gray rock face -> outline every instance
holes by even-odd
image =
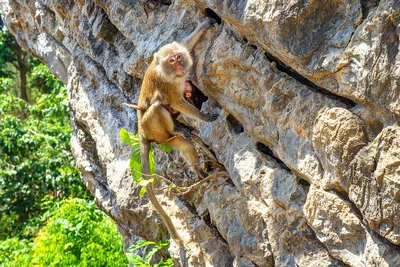
[[[71,121],[74,132],[72,143],[78,169],[100,208],[114,219],[127,247],[139,238],[151,240],[168,239],[168,232],[146,198],[139,198],[139,187],[134,184],[128,167],[131,150],[119,140],[120,128],[136,133],[137,118],[134,111],[120,105],[125,102],[135,102],[140,89],[141,81],[154,52],[162,45],[186,37],[206,15],[218,14],[222,23],[209,30],[195,48],[192,81],[208,98],[196,94],[204,111],[220,113],[218,120],[212,123],[199,122],[181,115],[178,120],[192,128],[212,150],[229,175],[229,179],[219,178],[213,183],[198,189],[184,198],[174,196],[164,190],[158,190],[157,197],[171,217],[187,248],[188,263],[192,266],[400,266],[400,112],[400,56],[399,52],[400,4],[399,0],[289,1],[273,1],[251,0],[246,1],[186,0],[142,1],[68,0],[56,1],[34,0],[0,0],[0,11],[7,26],[26,50],[46,63],[54,74],[68,84]],[[157,169],[181,185],[194,184],[193,174],[175,171],[185,164],[176,151],[169,155],[157,150]],[[169,250],[177,266],[181,264],[177,245],[172,243]],[[157,182],[157,188],[164,188],[163,182]]]

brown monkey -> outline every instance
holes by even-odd
[[[138,111],[139,133],[141,136],[149,141],[159,143],[166,143],[180,150],[190,165],[194,166],[195,171],[202,177],[202,174],[197,153],[192,143],[186,140],[183,136],[190,134],[183,129],[176,129],[169,111],[176,111],[181,112],[189,116],[206,121],[212,121],[216,119],[218,115],[213,115],[203,114],[195,107],[185,100],[183,94],[190,95],[191,91],[190,84],[186,82],[192,63],[192,59],[187,48],[175,42],[161,47],[158,52],[154,54],[153,60],[145,74],[139,98],[138,106],[142,110]],[[211,26],[212,21],[209,19],[199,25],[196,29],[185,41],[189,49],[192,49],[207,27]]]
[[[202,114],[198,109],[185,100],[184,95],[186,80],[192,64],[192,60],[188,51],[185,47],[175,42],[172,43],[164,46],[155,54],[152,62],[145,75],[139,98],[138,106],[145,111],[138,111],[138,119],[139,123],[138,127],[139,133],[146,139],[158,143],[167,143],[173,147],[179,149],[190,165],[194,165],[197,173],[201,176],[198,156],[194,146],[183,137],[189,134],[182,129],[176,129],[171,116],[166,106],[189,116],[205,121],[212,121],[216,119],[217,115]]]
[[[179,149],[190,165],[194,165],[198,174],[201,175],[201,170],[199,166],[199,158],[194,146],[185,138],[189,133],[182,129],[176,129],[170,113],[166,107],[204,121],[212,121],[217,118],[217,114],[210,115],[201,113],[198,109],[185,100],[183,93],[187,94],[191,93],[186,82],[191,67],[193,63],[189,52],[193,48],[200,38],[204,31],[214,23],[213,19],[208,19],[199,25],[190,36],[186,38],[183,45],[173,42],[162,47],[155,53],[151,64],[145,74],[137,106],[133,105],[126,105],[138,109],[138,129],[139,135],[142,166],[142,172],[146,175],[150,174],[149,165],[149,146],[151,142],[162,143],[167,143],[173,147]],[[156,199],[151,182],[146,188],[148,196],[154,207],[162,218],[168,229],[171,236],[180,247],[184,254],[184,248],[183,243],[176,230],[170,218]]]
[[[185,86],[184,94],[186,98],[190,98],[192,95],[192,87],[188,81],[187,83],[186,81]],[[144,111],[144,109],[143,109],[137,105],[133,104],[129,104],[125,103],[123,105],[137,110]],[[177,111],[172,109],[171,107],[167,107],[167,109],[171,114],[175,114],[179,112]]]

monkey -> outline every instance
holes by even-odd
[[[181,112],[189,116],[205,121],[212,121],[216,119],[218,115],[203,114],[195,107],[185,100],[183,93],[187,96],[191,95],[191,85],[186,80],[192,65],[192,59],[189,53],[193,48],[200,38],[204,31],[214,23],[213,19],[208,19],[199,25],[193,33],[185,39],[184,43],[186,46],[174,42],[162,47],[154,55],[153,60],[145,74],[139,97],[139,101],[137,106],[130,106],[138,110],[138,125],[139,135],[150,141],[157,143],[166,143],[179,150],[198,175],[204,179],[199,162],[198,155],[192,143],[185,139],[189,137],[189,132],[180,128],[176,128],[172,120],[170,113]]]
[[[162,46],[153,56],[153,59],[145,74],[139,96],[138,105],[134,105],[124,104],[130,107],[137,109],[138,119],[138,128],[142,168],[142,172],[145,176],[150,174],[149,161],[149,146],[151,142],[168,144],[177,149],[181,152],[190,165],[195,166],[196,172],[201,176],[201,170],[199,166],[199,158],[196,150],[192,143],[186,139],[191,135],[187,130],[176,128],[174,124],[169,110],[183,113],[194,118],[209,122],[216,120],[219,114],[203,114],[194,106],[187,102],[183,95],[191,95],[191,87],[186,81],[193,62],[189,52],[193,50],[194,47],[207,28],[211,27],[215,22],[213,19],[209,18],[197,26],[197,28],[180,44],[175,42]],[[146,187],[147,194],[153,206],[159,214],[167,227],[171,237],[181,249],[181,257],[186,258],[183,242],[176,230],[170,218],[157,200],[150,182]]]
[[[189,82],[186,82],[185,85],[184,95],[186,98],[190,98],[192,95],[192,87]],[[144,111],[144,109],[143,109],[137,105],[133,104],[123,103],[123,105],[137,110]],[[167,110],[172,114],[176,114],[179,112],[167,106]]]
[[[203,178],[199,164],[199,159],[194,146],[189,141],[184,138],[189,138],[189,133],[183,129],[176,128],[174,124],[170,113],[166,107],[170,108],[197,119],[210,122],[216,119],[218,115],[203,114],[183,97],[186,85],[186,79],[192,64],[192,59],[187,49],[183,46],[175,42],[161,47],[158,52],[154,54],[154,59],[146,72],[139,97],[138,105],[145,111],[138,111],[138,126],[139,134],[148,140],[157,143],[166,143],[180,150],[184,157],[200,176]]]

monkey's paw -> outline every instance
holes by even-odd
[[[190,131],[189,130],[185,130],[183,133],[185,138],[188,140],[190,140],[192,135]]]
[[[185,138],[185,139],[190,140],[192,135],[190,131],[186,129],[182,128],[181,128],[177,130],[176,129],[175,134],[176,134],[180,135]]]
[[[218,24],[217,20],[213,19],[215,18],[208,17],[207,18],[204,22],[204,27],[208,28],[214,26],[212,25]]]

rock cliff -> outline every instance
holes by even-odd
[[[127,247],[140,238],[155,240],[168,239],[168,232],[146,198],[139,198],[139,187],[134,184],[128,168],[131,149],[119,140],[119,129],[124,128],[135,133],[137,120],[135,112],[120,104],[136,101],[143,76],[154,52],[163,44],[186,37],[204,17],[211,16],[221,22],[206,33],[194,51],[195,61],[191,81],[198,90],[195,94],[202,109],[219,113],[219,119],[212,123],[197,122],[182,116],[178,119],[199,135],[225,167],[231,179],[219,179],[184,198],[170,195],[161,190],[158,194],[159,200],[172,218],[188,249],[189,264],[196,266],[400,266],[400,83],[400,0],[312,0],[308,1],[218,0],[0,0],[0,8],[3,19],[22,47],[48,65],[52,72],[68,85],[71,122],[74,132],[72,143],[78,169],[100,208],[114,219]],[[183,164],[177,153],[169,155],[157,150],[158,171],[167,173]],[[193,174],[181,172],[176,180],[183,184],[193,184]],[[180,265],[176,244],[169,248],[176,265]]]

